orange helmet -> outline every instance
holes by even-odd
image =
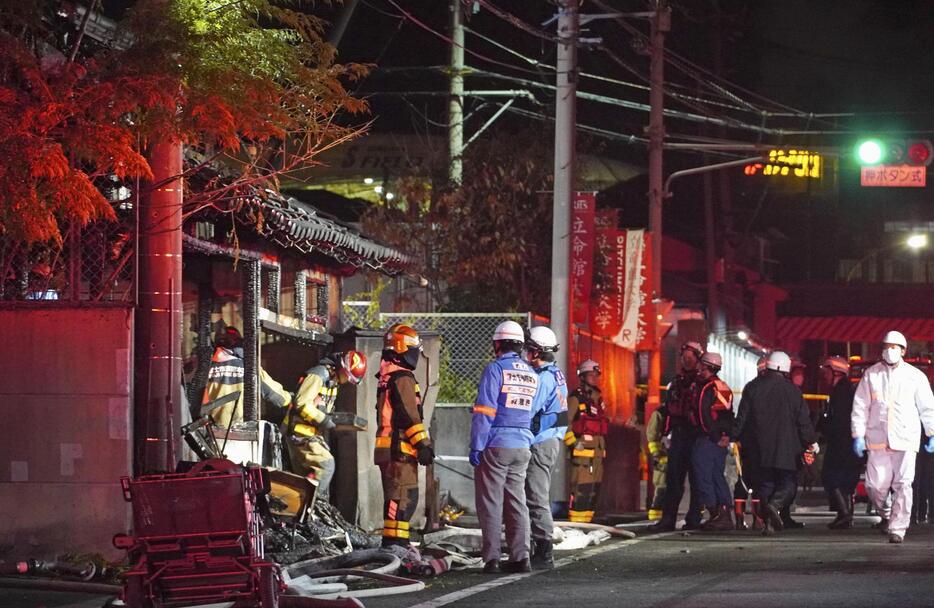
[[[412,370],[416,368],[422,349],[421,340],[416,330],[407,325],[398,323],[389,327],[384,336],[384,358],[397,361],[401,365]]]
[[[389,327],[384,336],[384,350],[390,350],[400,355],[404,354],[411,348],[417,349],[421,347],[421,340],[416,330],[407,325],[398,323]]]
[[[349,383],[355,385],[361,382],[367,370],[367,358],[363,352],[351,350],[343,354],[340,358],[340,363],[341,369],[346,376]]]

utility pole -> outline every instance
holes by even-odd
[[[182,143],[162,139],[151,146],[147,157],[153,173],[155,187],[140,197],[138,248],[138,272],[139,296],[135,321],[135,470],[137,474],[174,471],[177,458],[177,440],[181,423],[181,354],[183,318],[182,303],[182,221],[183,183],[179,177],[182,172]]]
[[[570,355],[573,347],[573,327],[571,321],[570,290],[569,278],[570,210],[573,193],[576,158],[576,100],[577,78],[577,41],[579,30],[578,0],[559,0],[558,36],[556,70],[555,147],[552,253],[551,326],[559,341],[566,346],[557,352],[556,361],[559,368],[570,374],[568,366],[573,361]]]
[[[663,146],[665,132],[663,118],[664,86],[664,52],[665,34],[670,30],[670,11],[667,5],[667,0],[656,0],[655,14],[651,22],[650,45],[650,116],[648,132],[649,140],[648,146],[649,208],[649,228],[651,235],[652,277],[654,290],[653,299],[660,299],[662,295],[662,240],[663,236],[662,209],[665,194],[663,186]],[[661,362],[661,343],[656,343],[652,352],[649,369],[647,401],[645,411],[645,422],[648,423],[649,417],[660,404]]]
[[[333,26],[328,38],[328,43],[335,47],[339,47],[342,39],[358,4],[359,0],[346,0],[343,5],[342,11]]]
[[[448,117],[449,125],[449,181],[451,185],[458,185],[462,183],[463,168],[463,136],[464,52],[465,36],[463,24],[463,12],[460,0],[450,0],[451,18],[451,34],[450,93]]]
[[[663,119],[664,85],[664,54],[665,34],[670,28],[670,12],[667,6],[667,0],[657,0],[655,15],[652,20],[650,40],[650,116],[648,129],[649,224],[652,240],[653,281],[656,299],[662,295],[662,208],[664,196],[663,185],[663,145],[665,132]]]

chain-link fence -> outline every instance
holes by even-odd
[[[367,316],[370,307],[361,302],[354,306],[344,306],[345,311],[349,310],[359,314],[357,325],[383,328],[395,323],[405,323],[419,331],[439,333],[441,340],[441,351],[439,365],[439,392],[437,400],[438,404],[473,404],[476,397],[477,386],[482,372],[493,356],[491,340],[495,327],[504,320],[511,319],[527,326],[531,315],[524,313],[376,313],[377,324],[363,324],[370,320]]]
[[[131,303],[135,300],[134,269],[134,255],[135,243],[132,219],[125,222],[95,222],[82,227],[74,226],[62,228],[62,239],[60,243],[28,244],[0,237],[0,303],[9,302],[42,304],[53,301],[81,302],[85,304],[116,302]]]

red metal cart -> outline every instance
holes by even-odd
[[[268,488],[265,471],[258,467],[241,467],[226,460],[216,459],[198,463],[189,473],[153,475],[121,479],[124,499],[132,504],[135,536],[117,535],[114,545],[129,552],[132,568],[125,576],[124,601],[132,608],[166,608],[235,601],[241,607],[277,608],[282,585],[280,571],[275,563],[265,560],[259,504]]]

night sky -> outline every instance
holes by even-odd
[[[797,135],[762,134],[750,129],[709,129],[685,120],[668,119],[666,132],[678,142],[701,136],[746,143],[769,143],[786,147],[835,147],[841,151],[837,187],[790,193],[765,180],[746,178],[739,169],[730,173],[733,214],[717,218],[732,229],[728,239],[739,252],[753,246],[752,236],[767,236],[778,264],[770,266],[773,279],[784,282],[833,279],[838,257],[860,258],[872,248],[892,245],[895,236],[881,232],[884,220],[934,220],[928,189],[866,189],[858,186],[859,173],[850,153],[860,136],[885,131],[909,132],[920,137],[934,137],[932,33],[934,29],[934,2],[927,0],[793,0],[752,2],[737,0],[673,1],[672,29],[666,43],[674,55],[714,72],[719,44],[721,83],[759,109],[789,107],[795,116],[779,117],[704,105],[711,115],[728,116],[748,124],[811,132]],[[445,0],[361,0],[339,47],[340,60],[373,63],[377,68],[357,91],[368,97],[377,120],[373,130],[445,136],[446,100],[443,96],[390,95],[386,92],[446,91],[447,79],[442,68],[449,62],[449,44],[425,28],[446,36],[450,16]],[[521,83],[487,75],[472,75],[466,79],[466,89],[524,88],[533,91],[541,105],[518,102],[515,106],[546,118],[553,113],[554,92],[534,85],[554,83],[553,71],[527,63],[517,55],[549,65],[554,64],[555,43],[521,30],[483,8],[469,16],[466,27],[514,51],[510,52],[467,32],[467,48],[483,57],[467,55],[468,67],[528,81]],[[586,26],[582,36],[599,39],[624,65],[598,48],[580,50],[581,72],[633,83],[631,87],[582,77],[580,90],[646,103],[647,58],[617,22],[605,19]],[[665,231],[699,246],[703,243],[701,179],[691,177],[678,184],[666,208]],[[624,135],[643,136],[648,113],[581,100],[578,110],[578,122]],[[600,204],[621,208],[627,225],[646,224],[645,180],[638,178],[605,194]],[[646,146],[581,135],[579,148],[645,167]],[[710,79],[693,68],[669,64],[665,74],[670,90],[722,101],[704,81]],[[541,25],[555,11],[550,2],[492,2],[548,36],[554,35],[554,25]],[[680,151],[666,153],[666,172],[723,160],[727,157]],[[504,114],[495,127],[502,132],[551,128],[547,120]],[[466,129],[468,135],[498,107],[475,98],[466,100],[466,111],[479,110]],[[650,3],[642,1],[605,0],[620,12],[648,10]],[[696,113],[697,107],[668,98],[665,107]],[[105,0],[104,5],[115,16],[125,4],[125,0]],[[593,1],[586,1],[582,13],[603,12]],[[340,7],[311,9],[336,18]],[[633,26],[647,32],[647,23],[631,19]],[[808,114],[833,113],[842,115],[822,118]]]

